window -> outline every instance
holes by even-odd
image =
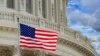
[[[53,9],[54,11],[53,5],[52,3],[52,16],[54,16],[53,11],[54,13]]]
[[[51,16],[52,20],[51,18],[52,22],[55,22],[55,1],[53,0],[51,0]]]
[[[26,12],[31,13],[32,13],[32,0],[26,0]]]
[[[53,19],[54,22],[55,16],[55,1],[53,0],[51,2],[51,15]]]
[[[12,8],[13,9],[15,5],[14,4],[14,0],[7,0],[7,6],[8,8]]]
[[[45,0],[42,0],[42,15],[45,19],[46,18],[45,11],[46,7],[45,6]]]
[[[54,7],[55,11],[54,9],[55,13],[54,11],[55,18],[55,22],[57,22],[57,10],[56,12],[57,8],[56,5],[57,5],[56,1],[57,3],[57,0],[54,0]]]
[[[39,0],[39,11],[41,11],[41,2]]]
[[[61,22],[65,21],[63,19],[63,10],[61,10]]]

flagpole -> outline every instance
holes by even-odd
[[[20,18],[17,18],[18,28],[18,50],[17,48],[18,52],[18,56],[21,56],[20,49],[20,27],[19,22],[20,24],[19,19]]]

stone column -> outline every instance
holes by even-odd
[[[66,0],[64,0],[62,1],[63,7],[63,23],[65,26],[67,22],[66,15]]]
[[[55,22],[55,1],[53,0],[51,0],[51,21],[54,22]]]
[[[59,7],[57,8],[58,10],[58,22],[60,22],[59,25],[61,23],[60,20],[60,16],[61,12],[60,14],[60,0],[58,0],[57,3],[57,4]]]
[[[55,22],[58,23],[59,23],[58,20],[58,0],[54,0],[55,2]]]
[[[38,15],[41,19],[42,15],[42,0],[38,0],[39,8],[38,6],[39,13],[38,11]]]
[[[7,3],[6,0],[0,0],[0,10],[2,8],[6,8]]]
[[[14,0],[14,3],[15,7],[14,5],[15,9],[15,10],[19,10],[19,0]]]
[[[38,0],[35,0],[35,16],[38,16]]]
[[[48,17],[50,21],[52,21],[51,10],[52,6],[51,8],[51,0],[48,0],[48,14],[49,16]]]
[[[39,17],[40,19],[42,16],[42,0],[35,0],[35,16]]]
[[[35,5],[36,1],[35,3],[36,0],[32,0],[32,4],[33,14],[35,17],[35,13],[36,9],[35,10],[36,3]]]
[[[46,12],[45,10],[46,14],[45,14],[47,19],[49,20],[49,6],[48,8],[49,4],[49,0],[45,0],[46,6]]]
[[[19,0],[20,10],[22,13],[24,11],[25,13],[26,9],[26,0]]]

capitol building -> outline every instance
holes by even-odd
[[[68,22],[66,16],[66,5],[68,1],[66,0],[0,0],[0,56],[96,56],[96,53],[92,47],[88,39],[81,34],[80,32],[76,31],[73,30],[68,27],[67,24]],[[58,32],[59,36],[57,46],[57,50],[54,52],[47,51],[43,50],[31,49],[22,49],[19,47],[19,32],[18,23],[20,23],[18,22],[23,23],[32,27],[40,28],[43,29],[52,30],[56,32]],[[20,48],[20,52],[19,49],[19,48]]]

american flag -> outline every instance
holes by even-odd
[[[47,50],[55,51],[56,49],[57,42],[58,36],[58,34],[56,32],[48,30],[35,28],[22,24],[20,24],[20,47],[25,48],[37,48]]]

